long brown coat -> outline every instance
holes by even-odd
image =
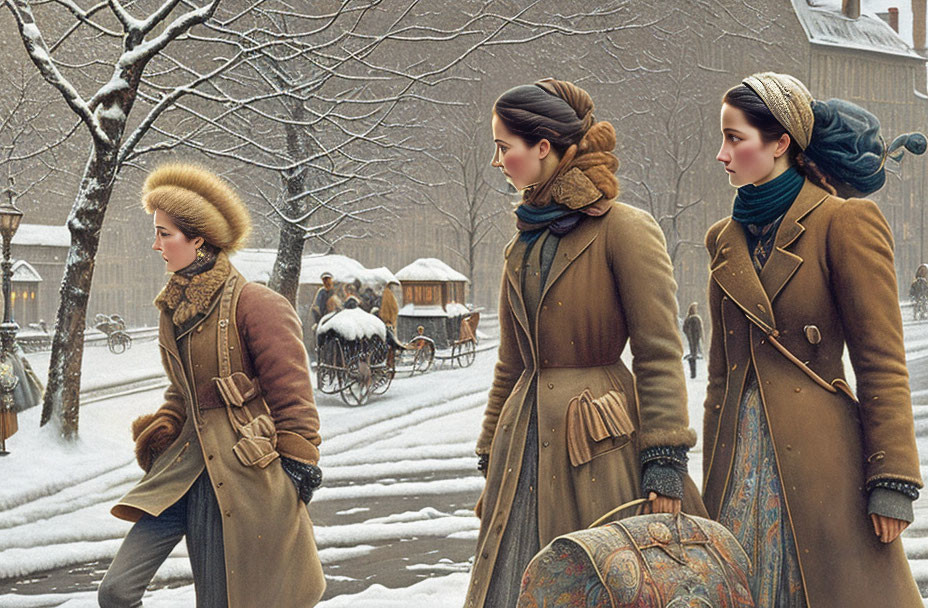
[[[243,369],[250,378],[257,378],[277,431],[277,452],[313,465],[318,461],[319,427],[298,319],[288,300],[261,285],[247,282],[234,268],[210,302],[204,318],[175,338],[175,329],[169,311],[161,314],[159,339],[163,364],[170,383],[161,410],[185,420],[180,435],[154,463],[148,474],[112,509],[115,516],[135,522],[145,513],[157,516],[183,496],[205,467],[208,472],[223,518],[223,535],[229,608],[264,606],[305,608],[319,601],[325,586],[307,509],[298,497],[296,489],[277,459],[265,468],[243,466],[231,449],[239,438],[211,379],[219,375],[217,335],[220,325],[219,302],[225,290],[235,289],[231,314],[238,324],[239,336],[230,335],[232,353],[241,352]],[[245,402],[255,415],[264,413],[260,398]]]
[[[616,202],[603,217],[588,217],[561,239],[536,311],[535,333],[531,333],[522,291],[521,268],[527,244],[515,238],[507,249],[499,310],[501,340],[494,379],[476,452],[489,454],[489,468],[482,503],[481,525],[466,606],[483,607],[489,583],[497,556],[519,477],[532,402],[528,392],[534,381],[537,388],[538,442],[538,526],[540,547],[562,534],[584,528],[616,506],[641,496],[639,449],[663,445],[694,445],[695,433],[689,428],[681,342],[677,326],[676,287],[662,232],[649,214]],[[593,459],[574,467],[568,455],[568,403],[588,389],[595,399],[615,390],[635,430],[631,437],[586,440]],[[703,512],[696,487],[688,480],[685,509],[697,513]],[[634,378],[619,357],[629,341],[632,347]]]
[[[736,441],[737,418],[747,371],[752,364],[756,371],[797,550],[809,608],[860,606],[922,607],[900,540],[884,546],[876,537],[867,514],[866,482],[884,477],[921,484],[908,383],[890,229],[875,203],[865,199],[841,200],[807,181],[779,228],[774,249],[759,277],[752,266],[742,226],[729,218],[718,223],[706,235],[711,261],[709,299],[712,321],[704,436],[705,502],[711,516],[717,518],[726,493]],[[859,405],[842,392],[830,393],[772,347],[764,332],[748,321],[746,313],[775,332],[780,343],[832,386],[846,388],[841,354],[846,344],[856,373]]]

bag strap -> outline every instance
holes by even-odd
[[[848,386],[842,382],[837,387],[833,384],[826,381],[791,352],[777,339],[780,334],[775,328],[770,327],[749,313],[739,306],[739,308],[748,320],[760,329],[764,334],[768,342],[785,358],[797,367],[819,386],[829,392],[835,394],[841,392],[857,403],[856,397]]]
[[[229,345],[229,331],[231,323],[230,316],[235,287],[237,276],[233,273],[228,280],[220,300],[219,309],[218,332],[217,346],[218,350],[219,374],[219,378],[225,378],[231,376],[231,361]]]

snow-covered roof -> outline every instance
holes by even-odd
[[[398,282],[397,278],[385,267],[369,269],[356,260],[342,255],[329,255],[309,254],[302,257],[300,284],[321,284],[320,275],[324,272],[330,272],[336,282],[350,283],[359,278],[364,287],[372,287],[379,290],[390,281]],[[231,255],[229,261],[250,281],[268,283],[277,254],[277,249],[244,249]]]
[[[444,308],[440,305],[418,305],[411,303],[404,305],[399,311],[397,315],[407,317],[455,317],[469,315],[472,311],[462,304],[453,302],[447,304]]]
[[[350,341],[379,336],[382,340],[386,340],[386,327],[381,319],[359,308],[347,309],[327,314],[320,320],[317,335],[321,335],[331,331],[336,333],[342,338]]]
[[[39,246],[70,247],[70,233],[66,225],[21,224],[12,239],[12,245]]]
[[[320,275],[324,272],[330,272],[336,282],[351,283],[356,279],[360,280],[363,287],[372,287],[378,290],[390,282],[399,282],[396,276],[386,267],[368,269],[355,259],[343,255],[333,254],[327,255],[311,254],[303,257],[300,283],[305,284],[321,284]]]
[[[438,281],[442,282],[455,281],[469,282],[466,276],[455,270],[444,262],[436,258],[420,258],[405,267],[395,274],[400,281]]]
[[[793,7],[809,41],[813,44],[889,54],[925,61],[905,40],[871,10],[863,3],[860,17],[855,20],[844,16],[841,9],[841,0],[792,0]]]
[[[12,263],[12,275],[11,280],[14,282],[42,282],[42,277],[33,266],[24,260],[17,260]]]

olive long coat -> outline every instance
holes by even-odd
[[[487,483],[481,501],[481,525],[466,606],[483,607],[488,586],[498,554],[519,477],[532,404],[537,403],[538,459],[537,495],[539,543],[542,547],[559,535],[585,528],[614,507],[641,496],[639,449],[654,446],[695,444],[695,432],[689,428],[681,342],[677,326],[676,286],[661,230],[649,213],[615,202],[604,216],[584,218],[578,226],[561,238],[535,314],[536,324],[531,332],[522,291],[521,268],[528,245],[517,238],[507,247],[499,309],[500,329],[499,357],[476,451],[490,456]],[[587,389],[595,399],[612,392],[619,399],[602,401],[608,417],[621,418],[625,413],[635,429],[629,436],[584,437],[582,447],[592,458],[575,466],[569,457],[568,405]],[[695,485],[688,479],[684,508],[693,513],[704,513]],[[634,376],[619,358],[630,341]],[[538,392],[535,400],[527,393],[533,385]]]
[[[711,516],[717,518],[727,490],[736,440],[738,413],[749,367],[754,366],[772,440],[809,608],[863,606],[922,607],[900,540],[884,546],[875,536],[867,511],[866,483],[883,477],[921,484],[906,365],[890,228],[875,203],[865,199],[841,199],[807,181],[783,220],[775,238],[775,248],[758,277],[751,263],[742,226],[728,218],[712,226],[706,238],[712,265],[709,292],[712,327],[709,358],[709,380],[704,419],[704,500]],[[839,391],[829,392],[772,346],[767,334],[772,332],[781,345]],[[846,344],[856,375],[858,404],[849,397],[841,357]],[[747,316],[769,329],[763,332]]]
[[[257,606],[304,608],[316,604],[326,588],[307,509],[298,497],[296,489],[277,459],[264,468],[243,466],[231,449],[239,439],[212,379],[219,376],[219,358],[223,349],[216,347],[219,328],[232,325],[220,318],[220,301],[227,290],[234,290],[230,317],[235,319],[239,332],[229,332],[230,356],[241,353],[241,366],[248,377],[257,379],[277,432],[276,450],[283,455],[312,464],[318,462],[319,421],[313,398],[299,320],[287,299],[261,285],[248,282],[233,268],[205,309],[205,317],[176,337],[170,312],[161,312],[159,340],[163,364],[170,382],[161,411],[167,409],[185,421],[179,436],[153,464],[148,474],[111,510],[115,516],[135,522],[145,513],[157,516],[183,496],[203,470],[207,470],[221,511],[229,608],[247,608]],[[265,413],[261,399],[253,398],[244,405],[255,415]]]

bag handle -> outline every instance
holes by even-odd
[[[611,510],[599,518],[587,527],[587,529],[593,528],[599,526],[614,515],[626,509],[633,507],[637,507],[649,502],[651,500],[647,498],[640,498],[625,503]]]

